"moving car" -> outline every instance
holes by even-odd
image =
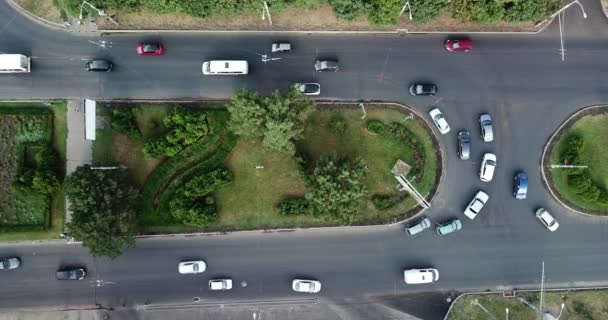
[[[437,269],[428,268],[426,269],[416,269],[404,270],[404,279],[405,283],[410,284],[423,284],[436,282],[439,278],[439,274]]]
[[[486,192],[480,190],[475,196],[464,211],[464,215],[473,220],[481,210],[489,199],[489,195],[485,193]]]
[[[138,55],[145,56],[158,56],[163,54],[164,50],[164,48],[162,44],[158,43],[139,43],[137,47],[137,51]]]
[[[552,232],[556,231],[559,227],[559,224],[555,219],[547,210],[543,208],[539,208],[536,212],[536,217]]]
[[[438,108],[435,108],[431,110],[430,109],[429,114],[441,134],[445,134],[449,132],[450,131],[450,127],[442,113]]]
[[[458,51],[467,52],[471,51],[473,47],[473,43],[472,40],[468,39],[449,39],[444,42],[444,48],[449,51]]]
[[[528,177],[526,172],[521,171],[516,173],[514,177],[514,197],[517,199],[526,199],[527,194],[528,182]]]
[[[276,42],[272,44],[272,52],[274,53],[278,53],[282,52],[287,53],[291,52],[291,47],[290,43],[284,42]]]
[[[336,72],[339,70],[338,66],[338,62],[334,60],[316,60],[314,66],[316,71],[321,72]]]
[[[180,274],[194,274],[201,273],[205,272],[206,268],[206,264],[205,261],[201,260],[196,260],[198,261],[186,261],[180,262],[178,266],[178,270]]]
[[[443,236],[457,231],[461,229],[462,225],[460,220],[456,218],[444,224],[441,224],[436,227],[436,230],[437,234]]]
[[[308,293],[316,293],[320,292],[321,288],[321,284],[319,281],[313,280],[298,279],[294,279],[292,283],[292,289],[297,292]]]
[[[481,137],[484,142],[489,142],[493,141],[494,136],[493,133],[493,123],[492,119],[490,115],[486,113],[480,115],[479,120],[480,125]]]
[[[227,290],[231,290],[233,285],[233,283],[232,279],[211,279],[213,280],[209,280],[209,289],[215,291]]]
[[[56,272],[56,276],[57,280],[83,280],[87,273],[85,268],[83,267],[66,267],[61,269]]]
[[[297,90],[305,95],[319,95],[320,93],[320,84],[316,83],[295,83],[294,86]]]
[[[425,218],[412,225],[408,226],[406,226],[405,231],[410,235],[415,235],[431,227],[431,222],[429,218]]]
[[[437,87],[435,84],[415,83],[417,84],[413,84],[409,87],[409,91],[412,96],[432,96],[436,94],[437,92]]]
[[[0,270],[10,270],[19,268],[21,265],[21,259],[18,257],[8,257],[4,258],[0,258]]]
[[[88,61],[85,65],[85,67],[87,71],[96,72],[108,72],[112,71],[113,65],[111,61],[105,60],[97,59],[99,60],[92,60]]]
[[[485,153],[482,159],[482,163],[480,169],[480,173],[479,173],[481,181],[488,182],[492,180],[493,176],[496,166],[496,155],[491,153]]]
[[[463,130],[458,133],[458,155],[461,160],[468,160],[470,157],[470,134],[467,130]]]

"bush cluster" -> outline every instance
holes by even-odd
[[[290,198],[282,200],[277,207],[279,215],[284,216],[301,215],[310,213],[310,210],[308,202],[305,198]]]
[[[375,207],[380,210],[385,210],[390,208],[396,205],[405,199],[409,195],[404,192],[400,192],[390,195],[383,195],[379,194],[372,196],[371,200]]]
[[[346,122],[342,117],[338,115],[335,115],[331,117],[330,122],[330,127],[335,134],[342,135],[346,130],[347,126]]]
[[[382,121],[371,119],[373,120],[369,120],[366,122],[366,126],[367,130],[371,132],[376,134],[380,134],[384,132],[384,125]]]
[[[232,173],[228,170],[221,167],[210,172],[195,177],[184,184],[181,187],[174,195],[169,204],[171,215],[178,221],[186,225],[197,227],[204,227],[208,226],[217,219],[217,211],[215,199],[210,193],[232,181]]]
[[[57,171],[59,164],[59,156],[53,148],[47,145],[43,145],[34,157],[34,162],[33,166],[25,167],[21,170],[14,183],[14,186],[23,190],[24,191],[32,191],[50,195],[57,190],[60,184]]]
[[[410,173],[414,175],[423,174],[425,165],[424,148],[418,137],[410,130],[405,126],[399,123],[394,122],[387,126],[383,133],[385,136],[390,137],[399,141],[407,145],[411,148],[413,157],[415,162],[412,166]]]
[[[582,168],[569,168],[567,172],[567,183],[570,190],[582,200],[588,203],[603,206],[608,206],[608,192],[598,186],[593,182],[586,169]],[[565,148],[561,155],[561,161],[566,164],[573,165],[582,165],[581,155],[584,150],[584,143],[583,139],[576,135],[572,135],[567,138]]]
[[[136,112],[139,112],[140,108],[122,107],[118,107],[114,108],[111,108],[112,119],[111,120],[111,128],[118,132],[126,135],[132,139],[141,137],[141,132],[137,126],[136,117]]]
[[[195,143],[200,139],[206,136],[209,132],[209,130],[206,113],[182,107],[177,107],[167,116],[163,120],[164,125],[170,130],[165,134],[155,140],[146,141],[143,150],[144,156],[149,159],[154,159],[164,155],[171,157],[175,155],[185,148]]]

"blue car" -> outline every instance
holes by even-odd
[[[514,178],[514,197],[517,199],[526,199],[528,186],[528,177],[526,172],[521,171],[521,172],[516,173],[515,177]]]

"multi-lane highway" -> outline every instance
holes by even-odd
[[[439,137],[445,160],[445,175],[432,208],[425,213],[435,222],[458,216],[463,222],[463,230],[443,239],[429,231],[414,238],[405,236],[400,226],[276,233],[251,233],[185,238],[161,238],[142,240],[117,260],[93,259],[84,248],[73,244],[1,244],[0,255],[21,255],[24,267],[16,271],[0,273],[0,307],[100,304],[112,306],[148,303],[191,302],[192,296],[211,301],[235,301],[294,297],[290,287],[292,277],[315,277],[324,283],[320,296],[332,299],[425,290],[484,289],[539,286],[541,262],[545,261],[547,286],[585,286],[608,283],[605,270],[608,263],[608,220],[580,217],[560,207],[549,195],[541,181],[539,165],[543,145],[562,120],[581,107],[608,102],[608,89],[604,69],[608,62],[608,24],[597,1],[582,1],[590,18],[584,21],[574,7],[565,13],[565,61],[561,61],[559,30],[556,22],[539,35],[472,35],[476,47],[470,54],[449,53],[442,49],[443,35],[240,34],[236,33],[182,34],[127,34],[86,37],[49,30],[26,19],[0,1],[0,52],[33,55],[32,74],[0,76],[0,98],[206,98],[229,97],[237,88],[246,87],[265,92],[301,81],[320,82],[323,98],[399,101],[425,113],[434,105],[441,107],[453,130],[449,135]],[[205,77],[200,73],[203,59],[247,59],[252,67],[248,77]],[[440,281],[430,286],[406,287],[402,280],[402,268],[433,266],[441,271]],[[71,263],[86,263],[90,275],[85,281],[65,283],[54,280],[56,266]],[[473,222],[465,218],[461,212],[479,188],[491,195],[488,205]],[[498,167],[493,182],[481,183],[477,174],[482,153],[493,152],[498,155]],[[431,80],[439,86],[439,94],[431,99],[410,97],[406,86],[417,80]],[[185,258],[205,258],[209,271],[198,276],[179,276],[176,263]],[[496,122],[494,143],[483,143],[478,136],[477,116],[482,112],[490,112]],[[278,61],[262,64],[260,54],[269,53],[273,40],[289,40],[295,50]],[[471,161],[460,161],[456,156],[456,131],[466,129],[473,133]],[[167,51],[162,57],[139,57],[134,50],[137,42],[148,39],[161,40]],[[512,195],[512,177],[516,170],[527,170],[530,180],[527,200],[515,200]],[[534,217],[534,210],[540,206],[550,209],[562,225],[558,231],[550,234]],[[113,60],[115,71],[98,75],[84,71],[84,62],[93,57]],[[235,290],[213,294],[206,289],[208,279],[225,275],[235,279]],[[341,69],[338,73],[314,73],[313,62],[318,57],[338,57]],[[104,49],[92,43],[104,39],[110,44]]]

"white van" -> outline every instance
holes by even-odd
[[[205,61],[202,66],[202,73],[206,75],[244,75],[248,74],[248,62],[243,60],[213,60],[211,61]]]
[[[410,284],[419,284],[432,283],[438,280],[439,276],[438,270],[430,268],[428,269],[412,269],[404,271],[404,279],[405,283]]]

